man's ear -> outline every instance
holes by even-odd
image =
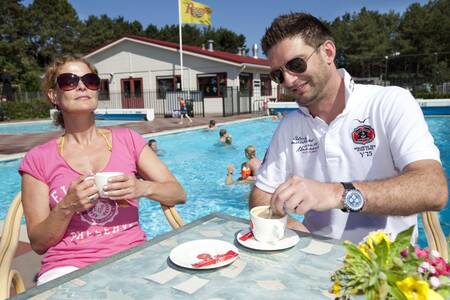
[[[336,55],[336,47],[333,41],[329,40],[328,40],[324,42],[322,46],[324,50],[324,52],[326,56],[326,60],[327,64],[329,64],[333,63]]]

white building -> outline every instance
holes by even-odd
[[[202,48],[183,44],[183,68],[181,72],[180,61],[179,44],[137,36],[124,36],[89,53],[84,57],[96,66],[102,79],[102,90],[100,94],[99,108],[155,108],[155,114],[166,114],[177,107],[176,95],[181,94],[188,99],[193,99],[194,109],[198,112],[203,109],[205,113],[222,114],[231,107],[234,113],[259,110],[264,99],[274,97],[271,88],[276,86],[269,78],[269,68],[267,60],[258,58],[255,48],[253,57],[213,50],[213,41],[209,41],[207,47]]]

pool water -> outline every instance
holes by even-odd
[[[247,201],[251,187],[249,184],[238,184],[229,186],[225,184],[226,168],[229,163],[233,163],[238,170],[245,158],[243,149],[250,144],[256,146],[258,158],[262,158],[278,122],[268,119],[223,125],[233,137],[233,146],[224,146],[218,143],[218,130],[208,131],[202,129],[181,133],[159,136],[155,138],[158,142],[158,147],[164,152],[160,157],[168,166],[184,187],[188,196],[187,204],[176,208],[187,223],[213,212],[219,212],[248,219],[248,205]],[[4,219],[6,211],[13,196],[20,188],[20,177],[17,172],[19,161],[0,163],[0,180],[4,183],[0,193],[0,219]],[[145,201],[141,202],[140,218],[141,224],[149,238],[171,230],[158,204],[152,201]],[[441,155],[444,167],[449,174],[450,168],[450,151],[445,152],[450,144],[450,133],[447,129],[450,125],[450,118],[429,118],[427,121],[437,144],[441,151]],[[441,213],[441,221],[446,235],[450,235],[450,211],[447,206]],[[421,246],[426,244],[422,229],[420,228]],[[240,175],[235,171],[235,179]]]
[[[31,133],[37,133],[53,131],[58,131],[62,128],[55,126],[49,119],[44,121],[22,122],[14,123],[10,123],[0,124],[0,134],[11,134],[13,135]],[[97,126],[111,126],[125,123],[129,121],[97,120],[96,121]]]

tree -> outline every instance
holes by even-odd
[[[30,31],[28,37],[31,44],[34,56],[39,66],[43,67],[47,65],[56,57],[65,54],[71,54],[79,52],[78,46],[79,42],[80,27],[81,25],[76,12],[73,7],[69,4],[67,0],[35,0],[28,9],[28,17],[31,23]]]
[[[39,89],[39,69],[34,58],[30,54],[30,49],[27,37],[30,28],[27,22],[26,9],[18,0],[13,0],[9,1],[0,1],[0,70],[4,70],[11,75],[13,79],[13,84],[21,90],[30,90],[34,91]]]
[[[159,39],[159,31],[156,25],[152,24],[149,24],[145,30],[144,33],[147,37],[155,39]]]
[[[137,21],[129,22],[120,17],[113,19],[109,18],[106,14],[99,17],[93,16],[89,16],[81,28],[80,43],[80,49],[82,53],[86,53],[99,46],[107,42],[121,37],[125,35],[143,35],[143,30],[142,25]]]

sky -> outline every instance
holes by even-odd
[[[200,0],[196,1],[209,6],[213,11],[211,20],[214,28],[224,27],[238,34],[243,34],[246,38],[246,46],[251,49],[254,43],[258,44],[259,53],[261,57],[260,41],[266,29],[277,15],[299,11],[306,12],[325,20],[330,21],[347,13],[358,13],[363,6],[370,10],[385,13],[391,11],[402,13],[413,3],[425,4],[429,1],[419,0],[414,1],[408,0],[310,0],[306,1],[296,0]],[[100,15],[105,14],[112,18],[122,16],[129,21],[139,20],[144,29],[151,23],[159,27],[178,23],[178,0],[68,0],[77,12],[80,19],[84,20],[91,15]],[[33,0],[24,0],[22,4],[27,5]]]

